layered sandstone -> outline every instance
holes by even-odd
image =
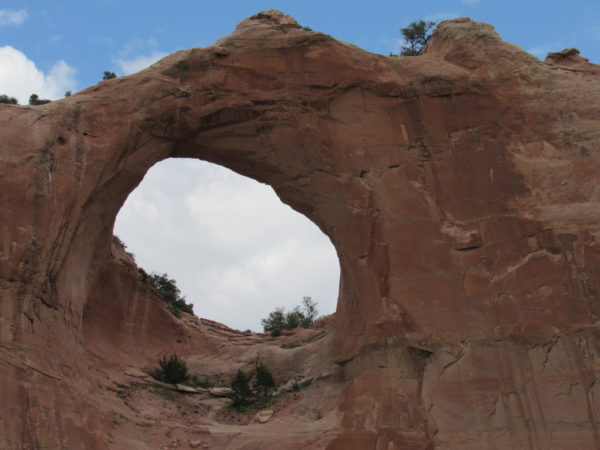
[[[499,38],[491,26],[464,19],[442,22],[422,56],[392,58],[368,53],[320,33],[303,30],[293,19],[273,10],[249,18],[214,46],[178,52],[134,75],[104,82],[62,100],[35,107],[0,105],[0,295],[0,390],[4,411],[0,420],[0,448],[155,448],[196,445],[195,432],[212,448],[444,449],[598,448],[600,337],[598,332],[600,264],[600,88],[598,68],[570,50],[541,61]],[[316,223],[336,246],[342,270],[336,321],[327,329],[274,342],[236,336],[202,322],[176,321],[137,274],[135,267],[111,243],[113,222],[124,201],[154,163],[170,157],[194,157],[217,163],[272,186],[281,199]],[[113,387],[126,382],[126,367],[151,365],[158,355],[174,351],[184,355],[198,369],[248,365],[256,355],[271,359],[282,379],[298,369],[315,379],[297,408],[264,424],[232,428],[209,421],[199,424],[152,418],[122,404]],[[285,350],[295,349],[305,362],[298,366]],[[299,414],[302,408],[322,411],[315,417]]]

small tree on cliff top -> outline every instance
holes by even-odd
[[[435,22],[420,20],[411,23],[408,27],[403,28],[400,30],[403,36],[405,43],[401,48],[400,56],[416,56],[421,54],[427,43],[431,35],[432,30],[435,26]]]
[[[181,310],[190,314],[194,314],[192,304],[185,301],[185,297],[181,297],[181,291],[177,286],[175,280],[169,278],[168,274],[165,273],[161,275],[155,273],[146,276],[146,280],[151,284],[166,302],[170,312],[177,317],[179,317]]]
[[[261,319],[261,323],[265,332],[279,332],[282,330],[289,330],[297,328],[308,328],[312,326],[318,314],[317,303],[312,300],[309,296],[303,298],[302,306],[296,306],[293,310],[286,313],[283,307],[279,307],[270,313],[267,318]]]

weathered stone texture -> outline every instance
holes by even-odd
[[[214,46],[177,52],[139,73],[98,84],[68,98],[37,107],[0,105],[0,393],[5,414],[0,415],[0,448],[141,448],[164,444],[164,435],[143,432],[143,424],[127,417],[107,390],[118,371],[128,364],[149,364],[160,353],[174,349],[190,358],[220,355],[219,341],[205,329],[175,321],[111,246],[113,221],[122,204],[153,164],[168,157],[194,157],[214,162],[271,185],[283,201],[313,220],[331,239],[340,257],[341,277],[337,317],[305,375],[332,372],[325,380],[343,391],[324,419],[305,426],[272,418],[258,433],[225,438],[222,430],[212,430],[215,448],[279,448],[284,435],[289,448],[370,449],[599,449],[600,295],[600,71],[572,50],[554,54],[543,63],[514,45],[502,42],[491,26],[464,19],[442,22],[422,56],[394,58],[371,54],[320,33],[303,30],[289,17],[270,10],[248,19]]]

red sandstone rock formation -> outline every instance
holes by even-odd
[[[598,67],[568,51],[542,62],[500,39],[491,26],[464,19],[442,22],[422,56],[392,58],[371,54],[320,33],[303,30],[289,17],[270,10],[242,22],[233,34],[211,47],[177,52],[136,75],[100,83],[66,99],[35,107],[0,105],[0,373],[1,385],[0,448],[202,448],[451,449],[599,449],[600,382],[599,292],[600,270],[600,88]],[[203,322],[175,321],[118,249],[111,250],[112,225],[121,205],[153,164],[168,157],[195,157],[220,164],[272,186],[283,201],[310,218],[331,238],[340,258],[341,280],[336,320],[331,327],[294,338],[296,343],[241,336]],[[299,370],[318,380],[293,404],[264,424],[240,425],[174,421],[172,414],[124,404],[114,391],[127,380],[124,369],[152,364],[158,355],[175,351],[185,356],[196,369],[251,365],[249,354],[272,358],[279,374]],[[286,349],[308,358],[299,364]],[[299,412],[320,409],[314,417]]]

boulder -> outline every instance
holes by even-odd
[[[231,388],[223,387],[212,387],[214,388],[209,388],[208,391],[211,395],[218,397],[227,397],[233,393],[233,391]]]
[[[269,421],[272,416],[273,416],[274,412],[272,409],[264,409],[260,411],[255,415],[255,420],[260,423],[265,423]]]

